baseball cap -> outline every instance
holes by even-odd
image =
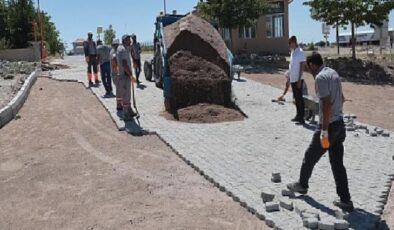
[[[128,37],[132,37],[128,34],[126,34],[122,36],[122,41],[123,41]]]
[[[112,45],[119,45],[120,43],[119,39],[115,39],[112,41]]]

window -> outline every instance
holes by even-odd
[[[256,26],[251,26],[253,27],[243,27],[239,28],[239,37],[244,39],[248,39],[255,38],[256,36]]]
[[[280,38],[284,36],[284,15],[282,14],[278,15],[271,15],[266,17],[266,37],[271,38]]]

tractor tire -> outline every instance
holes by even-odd
[[[144,64],[144,71],[145,79],[150,82],[152,81],[153,74],[152,71],[152,66],[151,62],[147,61],[145,61]]]
[[[155,56],[154,65],[154,78],[156,87],[163,89],[163,67],[162,62],[163,64],[162,58],[159,51],[158,55]]]

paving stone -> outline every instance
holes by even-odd
[[[335,227],[334,222],[327,220],[320,220],[318,224],[318,229],[321,230],[335,230]]]
[[[286,196],[290,198],[294,198],[295,197],[295,193],[294,192],[287,189],[282,189],[281,194],[283,195],[281,196]]]
[[[281,198],[280,200],[279,198],[279,203],[281,207],[290,211],[292,211],[294,208],[293,203],[290,199],[286,198]]]
[[[309,217],[311,218],[307,218],[303,219],[303,226],[308,228],[310,229],[314,229],[318,228],[319,219],[318,221],[318,219],[314,217]]]
[[[275,196],[274,194],[270,193],[262,192],[261,194],[261,198],[262,198],[264,203],[271,202],[274,200]]]
[[[341,230],[346,229],[348,229],[350,225],[348,221],[344,220],[336,220],[334,224],[335,229]]]
[[[266,210],[267,212],[271,212],[280,211],[279,204],[275,202],[269,202],[265,203]]]
[[[280,183],[281,181],[281,174],[279,173],[272,173],[271,181],[274,183]]]

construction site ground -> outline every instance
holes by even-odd
[[[108,114],[92,93],[79,84],[58,82],[53,80],[40,78],[35,84],[26,103],[20,112],[21,118],[13,121],[0,130],[0,229],[143,229],[265,229],[265,223],[261,221],[212,185],[182,161],[156,136],[133,137],[125,132],[119,132]]]
[[[218,124],[188,124],[165,120],[160,114],[163,109],[162,92],[149,83],[143,82],[147,87],[137,91],[142,126],[161,135],[160,139],[155,135],[133,137],[117,130],[121,124],[114,111],[115,99],[102,99],[103,88],[85,90],[81,84],[56,82],[48,79],[39,79],[20,113],[21,118],[12,122],[0,130],[0,142],[2,151],[0,155],[0,225],[12,229],[240,229],[259,229],[266,228],[265,224],[221,192],[174,154],[179,154],[206,175],[221,185],[226,192],[241,200],[241,204],[254,210],[284,230],[302,226],[302,222],[295,212],[282,211],[275,213],[266,213],[260,197],[262,191],[278,194],[283,184],[274,185],[269,180],[272,172],[282,172],[283,183],[296,179],[303,153],[312,135],[310,130],[292,125],[289,121],[295,109],[289,104],[282,106],[271,103],[271,99],[279,95],[281,91],[266,84],[284,79],[280,75],[264,74],[255,76],[254,80],[275,78],[262,84],[249,80],[232,83],[240,108],[250,117],[242,121]],[[349,133],[345,148],[351,191],[357,210],[349,217],[353,229],[377,221],[382,193],[387,192],[386,183],[392,170],[392,157],[393,138],[373,138],[363,135],[356,137]],[[321,159],[312,179],[309,199],[293,201],[299,207],[312,206],[320,210],[323,217],[331,218],[332,201],[336,196],[332,176],[327,159]],[[72,57],[64,60],[72,69],[52,74],[54,79],[85,81],[83,57]],[[394,196],[392,191],[383,215],[389,227],[393,227]],[[115,126],[107,112],[91,92],[96,94],[115,122]],[[355,102],[357,97],[345,89],[345,94]],[[358,115],[363,122],[377,124],[363,118],[361,113],[349,111]],[[378,106],[372,102],[368,106]],[[393,130],[386,125],[378,125]]]

